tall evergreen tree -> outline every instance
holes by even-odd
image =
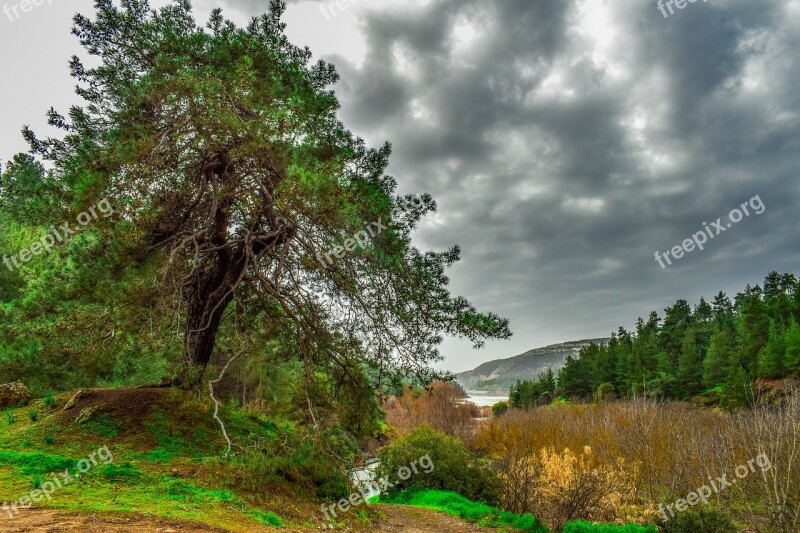
[[[757,285],[753,287],[748,285],[744,292],[737,294],[735,306],[740,316],[740,329],[742,345],[741,358],[741,364],[751,378],[756,377],[759,354],[766,344],[769,337],[769,318],[762,297],[762,289]]]
[[[673,306],[665,309],[665,317],[660,331],[659,340],[661,349],[664,351],[673,367],[677,366],[679,358],[682,352],[683,341],[687,330],[692,323],[693,316],[691,308],[689,304],[686,300],[680,299]]]
[[[704,354],[698,346],[695,331],[691,327],[684,337],[681,356],[678,367],[678,377],[681,395],[685,397],[694,395],[700,392],[703,387],[703,358]]]
[[[704,362],[703,379],[705,386],[711,388],[724,383],[729,371],[731,365],[731,361],[737,360],[737,352],[738,348],[736,340],[736,332],[731,325],[723,325],[721,329],[714,334],[711,341],[707,356]]]
[[[339,79],[333,66],[323,61],[311,63],[312,51],[291,45],[284,32],[285,2],[270,0],[269,12],[241,29],[214,10],[205,28],[196,25],[189,0],[179,0],[154,12],[145,0],[117,3],[96,1],[96,17],[75,16],[73,32],[92,58],[91,67],[75,56],[69,64],[85,106],[71,108],[68,118],[50,109],[49,124],[63,131],[63,137],[41,139],[28,129],[23,132],[34,153],[52,163],[46,181],[56,183],[66,220],[105,199],[113,205],[117,215],[102,225],[66,267],[88,281],[96,268],[115,273],[141,272],[140,280],[160,275],[154,298],[140,304],[146,309],[156,305],[182,323],[182,365],[172,383],[195,386],[215,351],[239,352],[249,335],[288,337],[287,356],[302,360],[310,376],[315,366],[355,369],[364,364],[388,372],[411,373],[426,381],[435,375],[428,364],[440,358],[438,348],[443,334],[462,336],[479,346],[488,338],[508,338],[508,321],[490,313],[480,313],[466,300],[449,294],[445,270],[459,260],[460,249],[424,253],[411,246],[410,235],[422,216],[437,208],[430,195],[397,196],[395,179],[385,174],[391,146],[370,149],[337,120],[338,101],[330,87]],[[46,203],[47,192],[36,191],[36,202]],[[132,349],[123,356],[134,363],[138,352]],[[227,323],[233,333],[219,344]]]

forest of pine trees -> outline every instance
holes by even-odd
[[[717,392],[721,401],[730,406],[746,403],[754,381],[760,378],[773,379],[800,377],[800,292],[796,275],[772,272],[765,278],[763,286],[748,287],[731,301],[722,291],[709,303],[703,298],[692,308],[686,300],[679,300],[665,311],[663,319],[654,311],[646,320],[639,318],[634,333],[619,327],[607,345],[592,345],[582,350],[577,358],[570,357],[558,376],[556,388],[542,375],[538,381],[520,382],[510,392],[512,406],[525,407],[538,403],[552,393],[569,398],[588,398],[603,399],[643,396],[662,398],[687,399],[709,391]]]

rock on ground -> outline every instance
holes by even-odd
[[[12,383],[0,385],[0,409],[11,407],[26,403],[33,399],[33,396],[29,389],[20,381],[17,381]]]

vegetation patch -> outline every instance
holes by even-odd
[[[561,533],[659,533],[655,526],[651,525],[644,526],[636,524],[613,525],[605,524],[598,524],[581,521],[577,521],[566,524]]]
[[[0,451],[0,465],[13,467],[18,469],[22,473],[28,475],[43,475],[52,472],[60,472],[66,469],[74,469],[76,465],[77,461],[63,456],[38,453],[23,453],[12,451]]]
[[[514,514],[483,503],[472,501],[452,491],[429,490],[421,490],[419,491],[408,491],[380,497],[377,501],[381,503],[388,503],[417,506],[431,509],[443,512],[459,518],[475,522],[482,526],[489,527],[497,527],[508,526],[524,531],[539,533],[548,533],[549,529],[530,514]]]
[[[275,527],[284,527],[285,525],[281,518],[273,512],[271,511],[265,513],[261,511],[255,510],[253,515],[258,522],[265,525],[269,525]]]
[[[131,463],[127,462],[120,464],[108,464],[103,466],[101,470],[101,475],[110,480],[118,482],[131,482],[137,480],[143,476],[143,474],[139,468]]]

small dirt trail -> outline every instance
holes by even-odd
[[[5,515],[0,516],[0,532],[5,533],[39,532],[56,533],[67,532],[116,533],[227,533],[226,530],[212,528],[204,525],[146,516],[110,513],[81,514],[48,509],[26,509],[17,516],[10,518]]]
[[[445,514],[421,508],[398,505],[379,505],[377,509],[387,517],[386,521],[369,528],[369,531],[374,531],[382,533],[445,533],[468,533],[491,532],[497,533],[497,529],[486,528],[473,525]]]
[[[115,533],[228,533],[232,530],[216,528],[196,523],[135,514],[101,513],[74,513],[48,509],[28,509],[11,519],[4,515],[0,517],[0,533],[25,533],[34,532],[59,533],[64,532]],[[266,527],[256,529],[260,532],[289,531],[308,533],[316,531],[368,531],[372,533],[464,533],[498,532],[496,529],[479,527],[444,514],[420,508],[395,505],[381,505],[375,507],[386,517],[385,521],[367,526],[363,529],[355,529],[344,527],[329,530],[322,527],[301,529],[280,528],[280,530]],[[246,531],[257,531],[248,527]]]

